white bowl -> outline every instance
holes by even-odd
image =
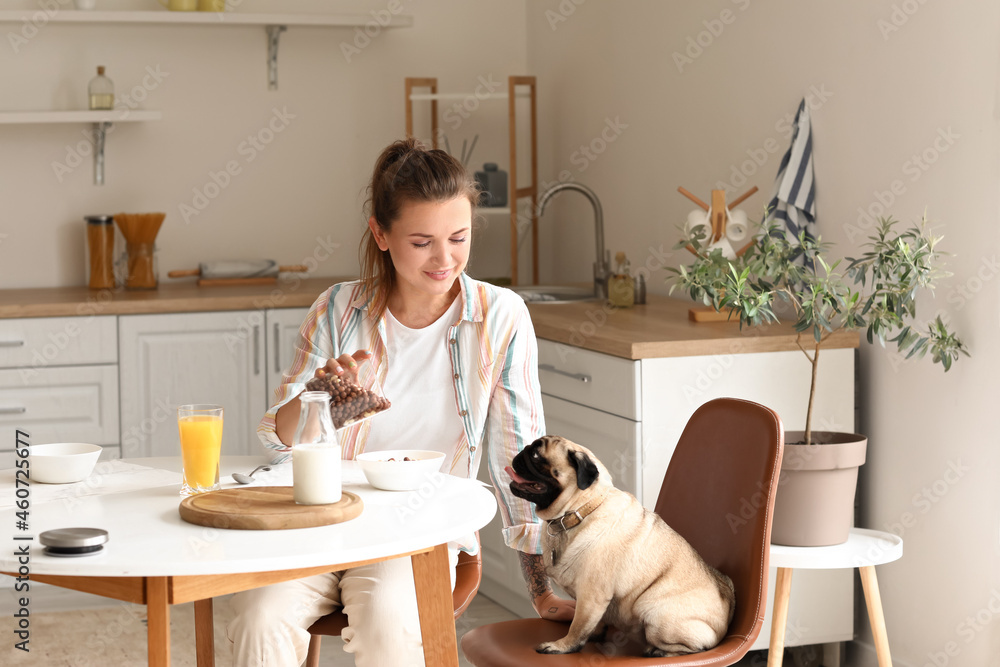
[[[391,491],[403,491],[416,489],[426,482],[433,473],[440,471],[445,455],[440,452],[421,450],[387,450],[360,454],[356,458],[369,483],[376,488]],[[404,461],[404,457],[409,457],[412,461]]]
[[[53,443],[53,444],[28,445],[30,481],[35,482],[57,484],[78,482],[87,478],[91,473],[102,451],[102,446],[83,443]]]

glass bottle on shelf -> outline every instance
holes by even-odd
[[[97,76],[90,80],[88,87],[89,101],[89,108],[92,110],[109,110],[114,108],[114,87],[113,83],[109,78],[105,76],[105,66],[97,66]]]
[[[300,415],[292,446],[293,482],[293,495],[295,503],[309,505],[336,503],[341,500],[342,492],[341,461],[341,449],[330,411],[330,394],[323,391],[313,392],[307,391],[300,394]]]

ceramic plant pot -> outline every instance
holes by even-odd
[[[859,466],[865,462],[867,438],[858,434],[812,431],[812,445],[798,444],[804,442],[804,431],[786,431],[784,451],[775,502],[771,540],[773,544],[796,546],[823,546],[839,544],[847,541],[854,517],[854,502]]]

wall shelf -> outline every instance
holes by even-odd
[[[234,12],[190,12],[162,10],[136,11],[101,11],[61,10],[47,17],[46,23],[107,24],[203,25],[232,26],[254,26],[281,25],[299,27],[363,27],[369,23],[375,23],[375,19],[370,15],[330,14],[245,14]],[[27,10],[0,10],[0,23],[23,23],[26,19],[29,23],[38,14],[46,14],[45,9]],[[412,27],[414,17],[405,15],[391,16],[385,25],[378,24],[383,28]]]
[[[154,121],[162,119],[162,113],[158,111],[134,110],[66,110],[64,111],[0,111],[0,124],[29,124],[52,123],[101,123]]]
[[[96,11],[62,10],[52,12],[42,9],[29,10],[0,10],[0,24],[7,23],[32,26],[36,29],[48,24],[103,25],[115,24],[128,25],[179,25],[244,27],[249,26],[264,27],[267,40],[268,87],[272,90],[277,90],[277,53],[280,34],[289,27],[364,28],[372,23],[380,29],[409,27],[413,26],[413,17],[408,15],[390,16],[383,24],[370,15],[339,14],[243,14],[236,12],[214,12],[154,10],[142,11]]]
[[[120,110],[10,111],[0,111],[0,125],[88,123],[92,124],[94,137],[94,185],[104,185],[104,153],[106,134],[114,122],[139,122],[160,120],[163,114],[159,111],[153,111],[124,109]]]

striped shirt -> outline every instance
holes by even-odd
[[[462,420],[464,432],[449,467],[453,475],[475,479],[485,450],[487,468],[499,505],[505,543],[514,549],[533,554],[541,553],[541,525],[532,504],[511,494],[504,469],[518,452],[545,433],[540,390],[537,375],[537,345],[528,310],[519,296],[507,289],[474,280],[462,272],[460,279],[462,307],[459,320],[447,329],[454,387],[454,408]],[[388,364],[384,315],[375,325],[367,316],[369,301],[358,281],[333,285],[316,300],[300,328],[295,357],[276,391],[275,403],[266,413],[257,429],[263,445],[272,451],[272,461],[277,464],[289,458],[290,450],[275,434],[275,416],[279,408],[300,393],[317,368],[325,365],[328,359],[368,349],[375,374],[384,385]],[[339,432],[344,459],[353,459],[364,451],[371,420],[367,420],[345,428]],[[358,379],[365,384],[363,372]]]

